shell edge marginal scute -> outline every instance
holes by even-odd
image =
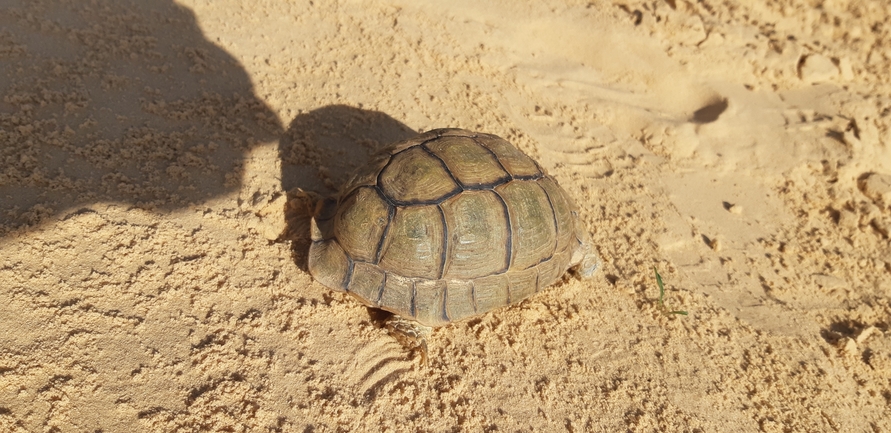
[[[535,182],[536,186],[540,188],[544,194],[548,202],[551,212],[552,218],[552,222],[554,226],[555,232],[554,246],[549,256],[550,259],[557,253],[557,249],[559,244],[560,234],[560,223],[558,219],[553,199],[550,196],[550,195],[545,187],[541,185],[541,182]]]

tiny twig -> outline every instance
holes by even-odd
[[[659,289],[658,308],[664,315],[673,314],[688,315],[688,311],[678,310],[670,310],[665,306],[664,301],[664,292],[665,294],[664,285],[661,276],[655,266],[654,268],[655,276]]]

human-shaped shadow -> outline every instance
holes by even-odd
[[[120,202],[143,208],[173,209],[223,194],[239,187],[245,153],[256,143],[276,140],[283,130],[276,116],[255,94],[247,73],[233,57],[203,36],[192,11],[169,0],[102,0],[94,2],[49,2],[22,0],[5,2],[0,8],[0,185],[0,237],[7,231],[39,224],[51,216],[104,201]]]
[[[329,105],[298,116],[294,119],[280,141],[281,177],[283,189],[288,192],[289,203],[286,207],[287,229],[282,238],[292,241],[293,258],[298,266],[306,272],[306,256],[310,243],[309,223],[316,199],[336,195],[357,169],[371,160],[371,156],[388,145],[418,135],[415,131],[393,118],[383,113],[342,105]],[[311,197],[304,193],[315,194]]]

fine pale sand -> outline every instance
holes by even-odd
[[[267,431],[814,432],[891,432],[891,96],[891,9],[886,1],[539,1],[330,1],[8,0],[0,4],[0,421],[1,432]],[[393,141],[438,127],[458,127],[501,135],[538,160],[576,200],[604,266],[592,280],[567,279],[517,305],[439,329],[431,336],[427,366],[387,334],[380,314],[313,281],[306,270],[307,204],[298,191],[332,195],[375,150]],[[665,306],[686,316],[660,310],[654,266],[665,280]]]

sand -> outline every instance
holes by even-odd
[[[114,1],[4,0],[0,10],[0,432],[322,431],[891,432],[891,63],[891,9],[885,1],[684,2],[680,1],[532,2],[344,1],[249,2],[186,0]],[[307,235],[301,190],[331,195],[382,145],[437,127],[458,127],[502,135],[539,161],[575,198],[604,266],[593,280],[567,279],[515,306],[436,330],[430,340],[428,365],[389,336],[378,313],[313,281],[305,268]],[[659,308],[654,266],[665,280],[664,305],[689,315],[667,314]]]

